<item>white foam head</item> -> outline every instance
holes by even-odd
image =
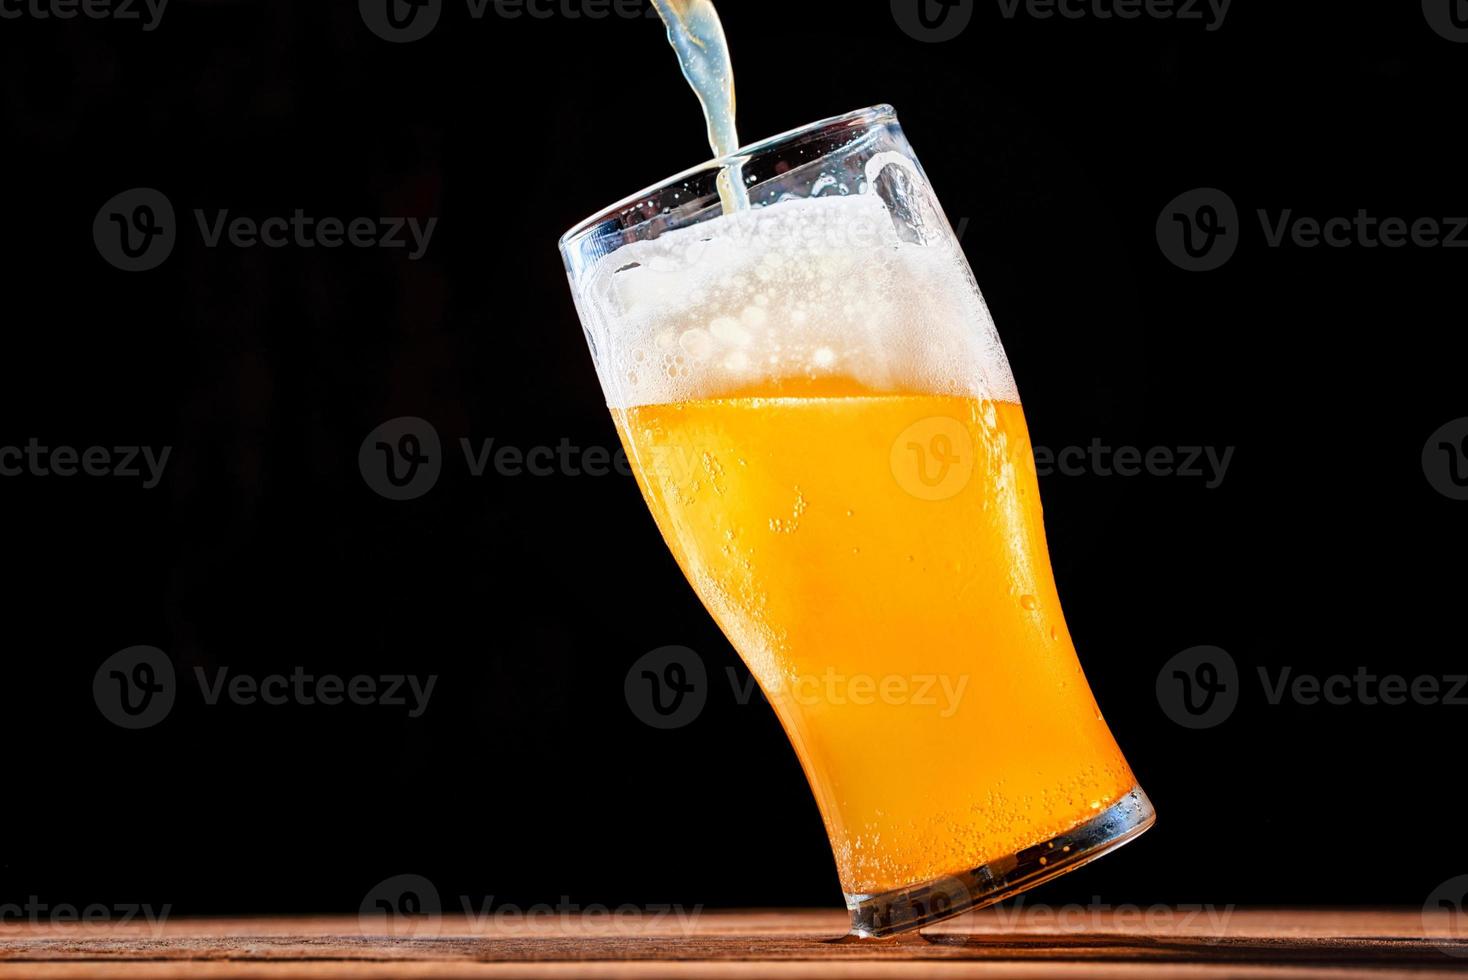
[[[726,215],[626,246],[600,259],[581,284],[582,315],[593,335],[602,381],[611,408],[621,408],[715,397],[786,379],[849,378],[873,390],[948,394],[1017,402],[1014,380],[997,333],[964,256],[948,228],[926,235],[926,244],[906,239],[881,196],[864,194],[793,199]]]

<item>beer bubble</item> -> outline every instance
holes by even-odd
[[[722,317],[714,320],[710,325],[710,332],[715,339],[727,345],[746,346],[753,340],[750,333],[741,326],[739,321],[729,317]],[[749,309],[757,309],[755,306]]]
[[[694,329],[685,332],[679,339],[679,346],[689,355],[700,360],[707,358],[713,349],[713,341],[707,332],[701,329]]]

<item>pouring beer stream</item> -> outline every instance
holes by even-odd
[[[735,154],[739,147],[736,123],[736,95],[734,77],[725,32],[712,0],[651,0],[667,28],[669,41],[677,54],[682,72],[699,100],[707,123],[709,142],[716,160]],[[719,192],[725,213],[749,206],[740,164],[734,163],[720,175]]]

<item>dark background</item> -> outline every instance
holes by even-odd
[[[430,38],[394,46],[368,32],[354,3],[172,1],[156,31],[110,21],[0,20],[5,313],[0,331],[0,444],[173,446],[159,487],[116,478],[2,477],[4,805],[0,902],[172,904],[174,913],[344,911],[391,874],[426,875],[444,897],[495,895],[495,902],[839,905],[839,887],[821,823],[793,754],[767,706],[737,704],[723,676],[738,660],[684,582],[627,477],[470,477],[456,448],[461,437],[517,446],[615,446],[555,246],[562,230],[620,197],[706,158],[702,122],[655,21],[471,17],[452,1]],[[1434,34],[1416,3],[1348,7],[1237,2],[1216,33],[1197,22],[1005,19],[989,0],[957,41],[923,44],[899,30],[887,5],[726,2],[721,6],[739,72],[741,133],[750,140],[875,102],[892,102],[955,224],[1008,347],[1037,445],[1236,446],[1227,480],[1049,476],[1043,483],[1052,554],[1068,618],[1096,696],[1160,815],[1158,828],[1124,852],[1046,887],[1035,901],[1420,904],[1443,879],[1468,871],[1458,804],[1465,707],[1267,704],[1254,669],[1461,674],[1464,506],[1432,490],[1420,462],[1426,438],[1464,407],[1463,251],[1265,248],[1255,208],[1416,218],[1463,214],[1462,91],[1468,48]],[[204,248],[191,209],[264,217],[302,208],[313,216],[439,216],[423,261],[397,251]],[[312,674],[438,674],[430,708],[204,705],[191,685],[193,667],[287,674],[298,664]],[[160,725],[130,732],[107,721],[92,698],[92,676],[108,655],[139,643],[166,650],[189,688]],[[653,731],[628,711],[622,678],[639,655],[671,643],[699,651],[715,683],[701,718],[677,732]],[[1163,258],[1153,228],[1170,199],[1200,185],[1225,189],[1245,217],[1239,253],[1218,272],[1186,273]],[[1198,643],[1227,648],[1245,675],[1239,710],[1219,728],[1190,732],[1167,719],[1153,686],[1166,659]],[[128,274],[102,261],[90,230],[103,201],[138,185],[163,190],[179,213],[179,246],[158,270]],[[368,489],[356,453],[370,429],[408,414],[432,421],[449,451],[442,479],[420,500],[393,503]]]

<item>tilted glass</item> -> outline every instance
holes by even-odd
[[[857,935],[890,935],[993,902],[1078,866],[1146,830],[1154,815],[1096,706],[1066,628],[1049,562],[1030,440],[1008,361],[966,259],[891,108],[881,105],[767,140],[636,195],[568,233],[560,244],[600,381],[648,506],[688,579],[761,685],[791,739],[822,812]],[[726,215],[720,205],[717,178],[731,160],[740,163],[752,206]]]

